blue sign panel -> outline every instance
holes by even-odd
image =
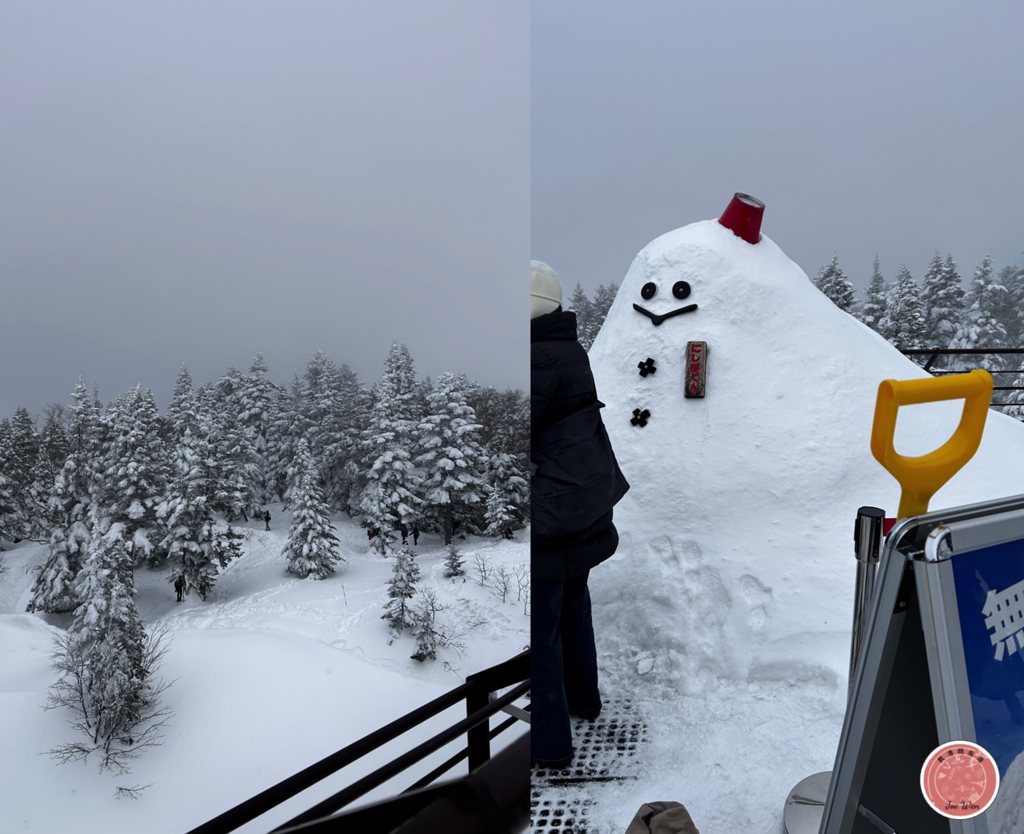
[[[977,742],[988,750],[995,760],[1002,779],[1015,759],[1024,752],[1024,581],[1024,539],[955,555],[952,561],[958,608]]]

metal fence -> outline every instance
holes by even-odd
[[[471,833],[478,821],[490,826],[479,830],[515,831],[528,818],[529,800],[528,736],[517,741],[491,762],[490,740],[520,720],[529,721],[529,713],[512,704],[530,690],[530,654],[528,650],[506,662],[467,677],[465,683],[192,830],[189,834],[228,834],[463,700],[468,716],[277,828],[274,832],[297,831],[363,831],[390,832],[397,826],[383,827],[381,820],[400,818],[398,822],[433,809],[432,814],[452,805],[460,808],[444,831]],[[468,745],[391,800],[334,817],[340,810],[464,734]],[[432,788],[433,782],[467,758],[470,775]],[[366,815],[371,808],[376,815],[372,826],[360,827],[353,818]],[[489,718],[502,710],[513,715],[491,730]],[[495,698],[495,692],[511,686],[510,690]],[[403,831],[431,830],[403,827]]]
[[[956,355],[977,356],[1017,356],[1024,355],[1024,348],[1004,349],[975,348],[969,349],[944,349],[923,348],[919,349],[901,349],[901,353],[909,357],[928,357],[922,368],[935,376],[962,373],[966,371],[960,370],[932,369],[933,365],[940,356]],[[1014,370],[989,370],[996,382],[1002,381],[1008,377],[1017,377],[1021,372],[1019,368]],[[1024,386],[1006,385],[994,385],[993,392],[999,392],[1020,391],[1024,390]],[[1000,402],[993,402],[992,407],[1003,407],[1009,404],[1004,393]]]

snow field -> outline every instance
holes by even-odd
[[[49,667],[50,640],[63,619],[22,613],[30,595],[32,576],[25,571],[45,560],[47,547],[24,542],[3,553],[9,572],[0,583],[0,802],[4,830],[100,832],[137,831],[184,832],[462,683],[466,675],[517,655],[529,641],[529,620],[520,601],[499,602],[492,590],[478,584],[473,563],[478,556],[495,570],[529,562],[529,543],[523,530],[514,542],[469,536],[458,542],[466,559],[467,581],[445,579],[443,538],[424,534],[415,552],[423,574],[418,588],[434,588],[444,609],[437,619],[456,633],[462,648],[441,648],[437,661],[414,662],[415,639],[406,632],[389,647],[386,623],[381,618],[392,563],[369,550],[365,531],[343,514],[332,516],[341,543],[338,573],[324,580],[300,580],[286,573],[283,550],[291,518],[279,505],[270,505],[272,531],[266,532],[262,521],[241,526],[245,535],[243,555],[225,568],[205,603],[192,593],[179,605],[166,570],[136,570],[137,605],[145,624],[167,627],[171,643],[159,676],[173,683],[163,697],[172,712],[161,747],[144,752],[126,777],[99,773],[92,762],[59,765],[41,752],[67,740],[71,732],[61,711],[42,711],[53,675]],[[263,832],[283,822],[465,716],[464,706],[458,705],[239,831]],[[368,803],[398,792],[462,747],[457,741],[361,800]],[[150,785],[137,800],[114,799],[117,786]],[[526,729],[516,726],[493,742],[498,750]]]

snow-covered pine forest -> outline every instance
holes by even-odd
[[[45,752],[62,763],[86,759],[110,774],[126,774],[146,748],[162,743],[171,707],[189,694],[162,697],[168,685],[160,671],[173,632],[176,642],[183,627],[220,628],[256,621],[277,632],[281,622],[270,599],[295,580],[339,578],[331,587],[279,615],[298,622],[301,635],[332,623],[330,644],[363,658],[372,639],[390,659],[397,648],[417,668],[443,660],[427,679],[450,688],[467,661],[473,672],[522,650],[528,631],[528,534],[515,535],[528,524],[528,401],[523,391],[486,388],[455,372],[418,380],[406,345],[393,343],[375,386],[363,386],[354,372],[318,351],[287,386],[274,383],[260,354],[246,373],[230,367],[220,379],[197,386],[184,366],[176,378],[170,405],[162,415],[151,392],[138,385],[105,404],[80,378],[67,405],[50,405],[36,418],[24,407],[0,422],[0,549],[0,610],[18,638],[9,644],[17,677],[41,664],[39,641],[47,634],[50,672],[30,675],[38,683],[47,678],[47,706],[57,708],[72,724]],[[505,640],[490,634],[490,615],[477,597],[506,605],[517,626],[498,616]],[[396,715],[371,712],[345,729],[385,723]],[[223,799],[213,796],[193,823],[224,809]],[[239,599],[241,577],[258,574],[263,579]],[[294,765],[295,769],[316,760],[301,744]],[[399,696],[380,698],[372,685],[364,694],[385,704]],[[409,709],[430,694],[420,692],[406,699]],[[189,608],[174,609],[178,586]],[[119,795],[138,795],[130,782]],[[183,661],[170,652],[172,670]],[[258,789],[246,785],[239,800]]]
[[[204,595],[212,588],[217,570],[234,555],[229,525],[259,514],[267,503],[302,506],[307,529],[293,545],[292,562],[312,559],[330,548],[330,532],[312,520],[316,510],[348,513],[372,532],[377,550],[391,552],[404,527],[443,533],[448,544],[456,531],[507,537],[528,522],[528,401],[522,391],[485,388],[459,373],[444,372],[436,380],[416,378],[413,360],[404,344],[392,344],[383,375],[371,389],[361,384],[355,373],[319,350],[287,386],[271,382],[265,360],[258,353],[248,373],[230,367],[219,380],[196,387],[186,366],[179,371],[165,416],[160,414],[151,392],[137,385],[105,405],[81,378],[72,391],[70,405],[51,404],[37,417],[22,407],[0,421],[0,539],[48,541],[52,558],[38,577],[30,610],[61,614],[75,610],[74,581],[98,540],[123,539],[133,565],[159,566],[180,573]],[[312,576],[324,573],[326,561],[313,570],[295,569]],[[309,545],[325,535],[323,547]]]
[[[1024,269],[1015,264],[996,269],[990,256],[986,255],[966,282],[950,254],[944,258],[936,251],[919,284],[906,265],[901,266],[891,282],[886,281],[876,256],[871,277],[860,304],[855,301],[852,284],[839,265],[837,254],[821,268],[812,283],[841,309],[857,318],[898,348],[969,349],[973,348],[1008,349],[1024,346]],[[1019,376],[1003,375],[997,384],[1024,386],[1024,366],[1014,356],[952,356],[938,357],[932,368],[964,372],[979,367],[994,372],[1019,371]],[[1024,416],[1024,391],[1010,393],[1008,412],[1018,417]]]

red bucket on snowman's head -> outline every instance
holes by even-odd
[[[765,206],[763,202],[746,194],[737,192],[719,219],[720,223],[751,244],[756,244],[760,239],[760,228]]]

